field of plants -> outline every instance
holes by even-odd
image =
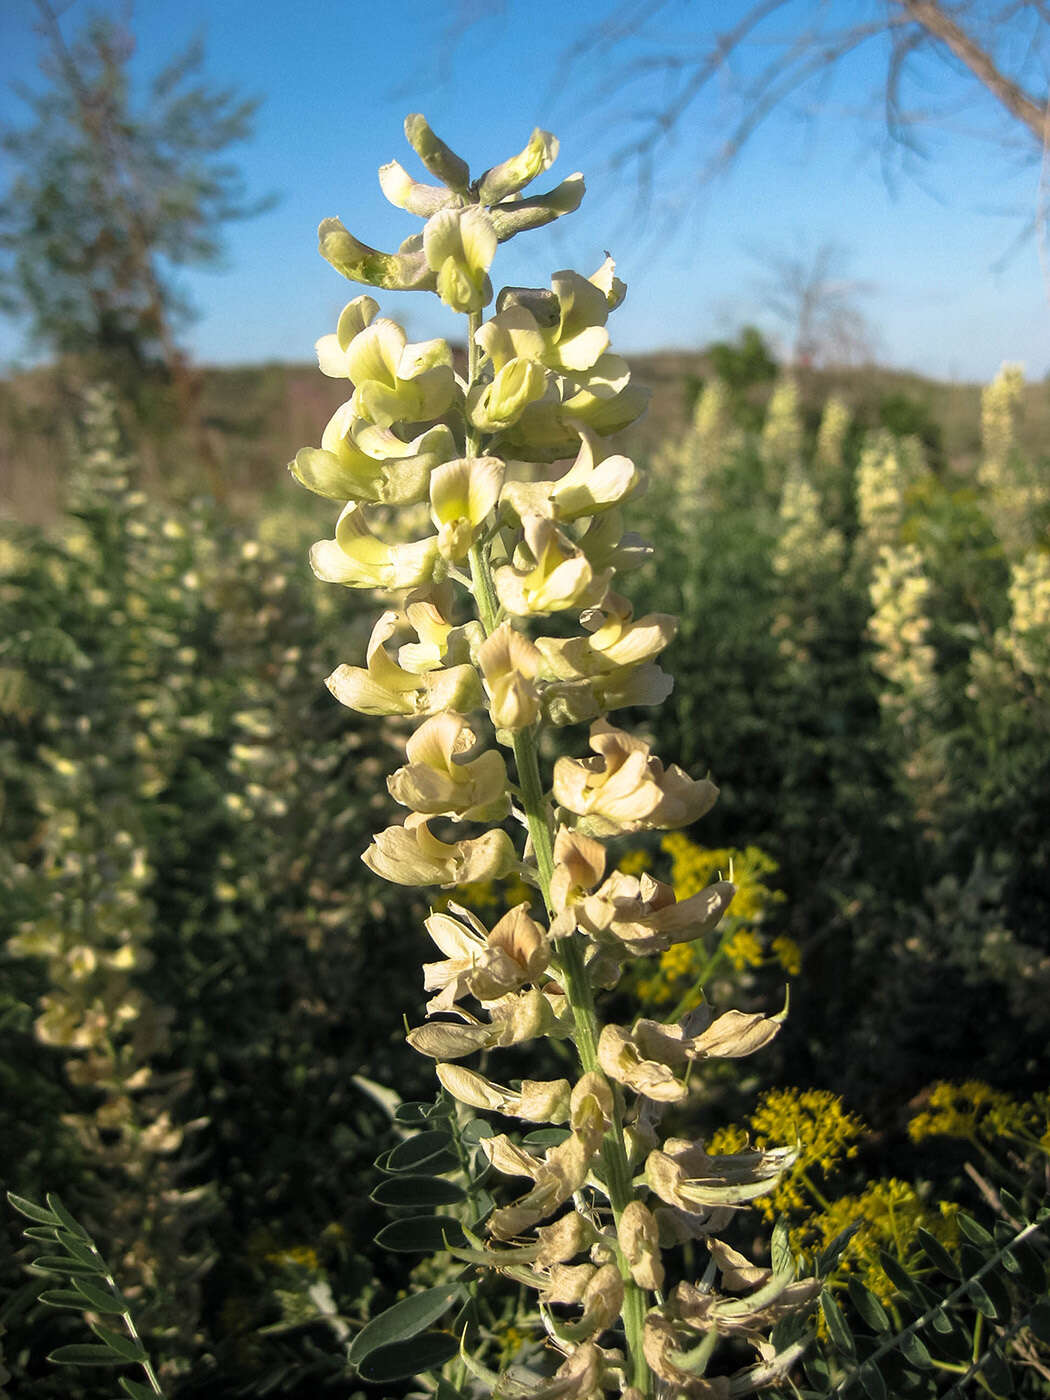
[[[18,357],[0,395],[0,1400],[1031,1400],[1050,1393],[1050,388],[1006,362],[989,383],[945,383],[870,363],[877,356],[979,379],[1006,354],[1046,367],[1029,291],[1046,218],[1048,8],[909,0],[847,8],[809,3],[410,7],[349,26],[337,5],[300,24],[284,5],[142,6],[29,0],[9,25],[18,76],[0,124],[0,349]],[[503,147],[520,94],[559,111],[610,220],[559,236],[587,192],[579,169],[545,184],[561,143],[539,125],[510,157],[475,171],[417,111],[403,118],[407,155],[379,166],[379,192],[410,231],[386,252],[331,215],[331,198],[385,246],[390,211],[361,192],[362,142],[388,142],[393,97],[413,71],[452,139]],[[1020,210],[1019,239],[988,269],[964,216],[881,208],[897,169],[928,193],[927,163],[985,214]],[[551,257],[626,244],[625,263],[539,273],[503,245],[559,223]],[[629,358],[612,344],[627,275],[642,277],[622,338],[693,343],[718,316],[736,338]],[[842,138],[855,117],[869,157],[874,107],[881,109],[883,193]],[[809,154],[795,163],[785,133],[797,123]],[[218,44],[185,31],[207,16]],[[725,179],[747,156],[750,184]]]
[[[890,1394],[978,1394],[1044,1395],[1050,1382],[1045,1211],[1050,1134],[1046,1049],[1050,1028],[1050,553],[1050,463],[1017,448],[1021,374],[1008,368],[983,392],[981,452],[962,464],[912,436],[858,426],[841,396],[803,405],[790,377],[758,391],[709,376],[683,429],[652,449],[633,524],[660,548],[632,581],[636,613],[678,615],[670,696],[636,715],[657,749],[719,784],[718,804],[689,830],[621,837],[621,870],[670,881],[680,902],[726,877],[738,891],[716,933],[642,959],[615,991],[661,1022],[706,999],[752,1012],[790,1006],[780,1036],[757,1057],[715,1062],[672,1109],[715,1153],[787,1142],[798,1154],[776,1187],[737,1215],[734,1239],[749,1254],[780,1220],[773,1244],[825,1279],[823,1308],[791,1394],[878,1393],[840,1386],[844,1363],[905,1332],[887,1354]],[[92,1236],[131,1311],[166,1395],[403,1394],[412,1383],[353,1381],[346,1350],[367,1320],[410,1295],[468,1297],[440,1237],[391,1252],[374,1238],[414,1213],[375,1161],[451,1124],[468,1178],[480,1170],[470,1111],[433,1098],[433,1078],[402,1032],[421,1018],[425,891],[381,885],[359,858],[392,809],[383,786],[405,731],[337,706],[320,682],[340,661],[364,653],[369,598],[315,581],[304,564],[302,512],[246,522],[207,502],[174,505],[140,489],[140,465],[105,390],[85,394],[68,454],[64,513],[45,527],[5,523],[0,540],[0,776],[3,796],[0,1120],[5,1187],[34,1203],[54,1192]],[[116,1386],[107,1368],[51,1365],[49,1353],[93,1341],[76,1309],[40,1301],[57,1279],[25,1268],[47,1245],[23,1241],[10,1211],[2,1306],[4,1383],[9,1395],[107,1397]],[[542,1369],[542,1314],[512,1273],[469,1292],[479,1362]],[[523,896],[497,878],[457,894],[486,922]],[[438,1395],[486,1393],[468,1375]],[[454,1313],[422,1335],[455,1335]]]

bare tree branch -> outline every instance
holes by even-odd
[[[1049,109],[1045,98],[1041,103],[1026,92],[998,68],[992,59],[956,22],[936,0],[900,0],[908,14],[934,38],[943,43],[1003,105],[1014,117],[1029,129],[1041,146],[1046,140]]]

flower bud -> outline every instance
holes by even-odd
[[[470,184],[469,168],[466,162],[452,151],[434,132],[421,114],[411,114],[405,118],[404,127],[405,136],[429,172],[456,193],[466,194]]]
[[[551,165],[557,157],[559,146],[558,139],[551,134],[536,127],[532,133],[528,145],[517,155],[486,171],[477,182],[478,194],[481,204],[492,205],[517,193]]]
[[[663,1288],[664,1271],[660,1255],[659,1228],[656,1220],[651,1211],[640,1200],[631,1200],[622,1212],[617,1231],[618,1241],[635,1283],[640,1287],[649,1290],[658,1290]]]
[[[436,277],[436,288],[442,300],[454,311],[473,314],[480,311],[492,299],[492,288],[488,274],[497,246],[496,232],[486,212],[475,204],[463,209],[443,209],[428,219],[423,232],[423,246],[427,264]]]
[[[349,280],[393,290],[436,290],[437,280],[434,272],[428,265],[421,242],[416,239],[406,240],[397,254],[385,254],[363,243],[348,232],[339,218],[327,218],[318,226],[319,252],[339,272]]]
[[[530,641],[505,621],[490,635],[479,649],[478,658],[486,690],[490,698],[490,716],[496,729],[514,731],[532,726],[539,717],[540,695],[533,683],[540,665],[540,654]]]

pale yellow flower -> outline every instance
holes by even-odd
[[[667,829],[691,824],[710,809],[717,797],[717,788],[706,779],[695,781],[675,764],[665,770],[661,762],[650,754],[650,745],[600,720],[592,725],[590,743],[598,757],[582,760],[559,758],[554,767],[554,795],[558,804],[584,818],[584,828],[597,836],[650,828]]]
[[[463,560],[497,502],[505,471],[505,465],[498,457],[457,458],[437,468],[430,477],[431,516],[438,529],[437,548],[444,558],[454,561]]]
[[[507,912],[489,932],[473,913],[459,905],[449,904],[449,912],[431,914],[425,925],[430,936],[445,955],[445,962],[424,964],[425,990],[440,992],[427,1006],[428,1013],[449,1009],[460,997],[469,994],[484,1002],[495,1000],[538,978],[549,962],[549,949],[545,933],[529,914],[527,905],[522,904]]]
[[[392,610],[381,615],[373,629],[367,650],[366,669],[342,664],[326,679],[326,685],[339,702],[362,713],[377,715],[429,715],[448,709],[469,711],[480,705],[482,699],[479,678],[473,666],[465,663],[441,669],[430,669],[422,673],[410,671],[393,661],[384,645],[397,629],[399,615]]]
[[[569,522],[585,516],[591,516],[622,503],[637,489],[640,478],[634,463],[624,456],[604,452],[596,435],[588,429],[580,426],[581,445],[575,461],[564,475],[552,481],[508,482],[503,489],[502,498],[520,519],[534,513],[550,517],[560,522]]]
[[[531,726],[539,718],[540,696],[534,682],[540,666],[541,656],[535,646],[508,622],[503,622],[478,649],[478,661],[490,702],[490,717],[497,730],[519,730]]]
[[[455,820],[498,821],[509,811],[508,779],[504,760],[496,750],[488,750],[471,759],[478,738],[462,715],[447,711],[430,717],[409,739],[406,746],[408,764],[396,771],[388,780],[389,791],[396,801],[413,810],[431,815],[451,815]]]
[[[433,426],[406,443],[389,428],[381,428],[358,417],[350,400],[338,409],[323,432],[320,449],[302,448],[288,468],[297,481],[315,493],[333,499],[393,505],[413,504],[426,498],[433,468],[455,456],[455,443],[450,429],[444,423]]]
[[[472,1107],[494,1111],[533,1122],[560,1124],[568,1120],[570,1111],[570,1085],[567,1080],[545,1081],[523,1080],[520,1089],[512,1090],[496,1084],[474,1071],[457,1064],[444,1063],[437,1066],[436,1073],[442,1085],[458,1100]]]
[[[310,562],[315,575],[323,581],[340,583],[350,587],[393,589],[417,587],[432,577],[437,556],[437,538],[433,537],[406,544],[387,544],[372,533],[364,519],[363,511],[356,501],[350,501],[339,516],[334,539],[317,542],[310,551]]]
[[[496,569],[494,579],[497,594],[506,611],[514,616],[543,615],[573,607],[584,607],[599,602],[607,589],[612,570],[595,574],[586,555],[550,520],[530,513],[523,522],[524,543],[516,553],[514,562]]]
[[[398,421],[419,422],[437,418],[449,408],[458,392],[452,366],[451,348],[443,338],[409,344],[401,326],[389,318],[378,318],[356,335],[345,352],[348,373],[356,387],[351,402],[354,415],[382,427],[389,427]]]
[[[428,266],[437,276],[437,291],[442,300],[454,311],[464,313],[479,312],[492,298],[492,287],[487,273],[497,249],[497,232],[487,212],[476,205],[463,208],[447,208],[440,210],[428,219],[423,232],[423,250]]]
[[[424,816],[413,813],[408,816],[403,826],[390,828],[377,834],[361,859],[373,872],[394,883],[409,885],[440,885],[446,887],[503,877],[518,868],[519,860],[507,833],[499,829],[493,829],[474,839],[448,844],[434,837]]]
[[[331,377],[351,378],[347,357],[347,351],[353,339],[379,315],[379,304],[369,295],[362,295],[349,302],[343,309],[338,320],[336,332],[322,337],[315,343],[319,367],[323,373]]]

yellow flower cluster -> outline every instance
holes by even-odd
[[[730,934],[723,944],[723,953],[735,970],[742,971],[748,968],[761,966],[764,959],[763,949],[757,934],[751,929],[744,927]]]
[[[535,896],[536,891],[516,874],[504,880],[489,879],[459,886],[453,894],[433,897],[430,905],[435,912],[447,909],[450,900],[482,913],[512,908],[521,903],[530,904]]]
[[[928,1107],[911,1119],[908,1126],[909,1136],[917,1143],[935,1136],[953,1137],[976,1143],[990,1144],[1005,1139],[1050,1151],[1050,1094],[1038,1094],[1028,1101],[1021,1101],[980,1081],[971,1080],[956,1084],[939,1080],[929,1091]]]
[[[703,940],[676,944],[662,953],[654,969],[637,983],[638,994],[648,1005],[661,1006],[678,1000],[711,962],[716,950],[738,972],[763,965],[768,959],[757,929],[770,907],[784,899],[782,892],[770,889],[765,880],[779,868],[774,860],[754,845],[743,850],[701,847],[679,831],[662,838],[661,850],[671,858],[671,883],[680,902],[696,895],[720,878],[731,878],[737,890],[721,927],[722,941],[710,949]],[[778,936],[769,947],[775,960],[788,975],[797,975],[801,968],[801,953],[796,943],[787,936]],[[651,864],[648,851],[634,850],[619,861],[621,871],[638,874]],[[695,1001],[702,995],[697,987]]]
[[[841,1099],[824,1089],[772,1089],[763,1095],[750,1119],[751,1135],[756,1146],[764,1147],[773,1142],[789,1142],[797,1145],[798,1156],[791,1172],[784,1177],[771,1197],[763,1203],[764,1214],[771,1220],[781,1213],[810,1210],[815,1195],[807,1181],[807,1172],[817,1168],[826,1176],[856,1154],[858,1140],[868,1131],[862,1120],[845,1109]]]
[[[858,1227],[840,1259],[833,1279],[855,1274],[884,1303],[892,1302],[896,1291],[880,1264],[880,1249],[890,1253],[908,1267],[917,1262],[917,1235],[920,1228],[927,1230],[950,1250],[957,1243],[956,1205],[949,1202],[926,1203],[913,1185],[892,1177],[869,1181],[862,1191],[828,1200],[809,1174],[818,1171],[825,1178],[857,1153],[858,1141],[868,1130],[861,1119],[844,1108],[841,1100],[827,1091],[787,1089],[765,1092],[746,1125],[728,1125],[716,1131],[704,1145],[711,1155],[739,1152],[750,1146],[761,1149],[771,1141],[796,1143],[799,1155],[792,1169],[769,1196],[757,1204],[769,1221],[786,1214],[795,1218],[790,1234],[792,1248],[812,1265],[822,1250],[851,1225]],[[989,1112],[1006,1113],[1010,1102],[981,1085],[961,1086]],[[943,1106],[948,1096],[937,1095]]]
[[[718,878],[731,878],[736,887],[736,894],[729,911],[731,915],[747,922],[756,922],[762,918],[771,904],[782,901],[785,896],[766,887],[765,877],[778,871],[777,862],[753,845],[741,850],[726,848],[712,849],[701,847],[679,831],[663,837],[660,848],[671,857],[671,881],[679,901],[689,898]]]
[[[717,1129],[705,1143],[705,1149],[711,1156],[732,1155],[747,1150],[750,1144],[750,1135],[746,1129],[736,1124],[727,1124]]]
[[[517,1357],[522,1348],[532,1339],[530,1332],[522,1329],[512,1323],[506,1326],[499,1334],[500,1350],[500,1363],[501,1367],[511,1364]]]
[[[923,1228],[950,1250],[957,1243],[956,1205],[944,1201],[932,1206],[924,1203],[912,1185],[892,1177],[869,1182],[860,1194],[842,1196],[792,1230],[789,1237],[794,1250],[812,1260],[850,1225],[858,1226],[838,1262],[836,1276],[856,1275],[885,1305],[891,1303],[898,1292],[880,1264],[880,1249],[896,1257],[907,1268],[918,1261],[917,1234]]]

